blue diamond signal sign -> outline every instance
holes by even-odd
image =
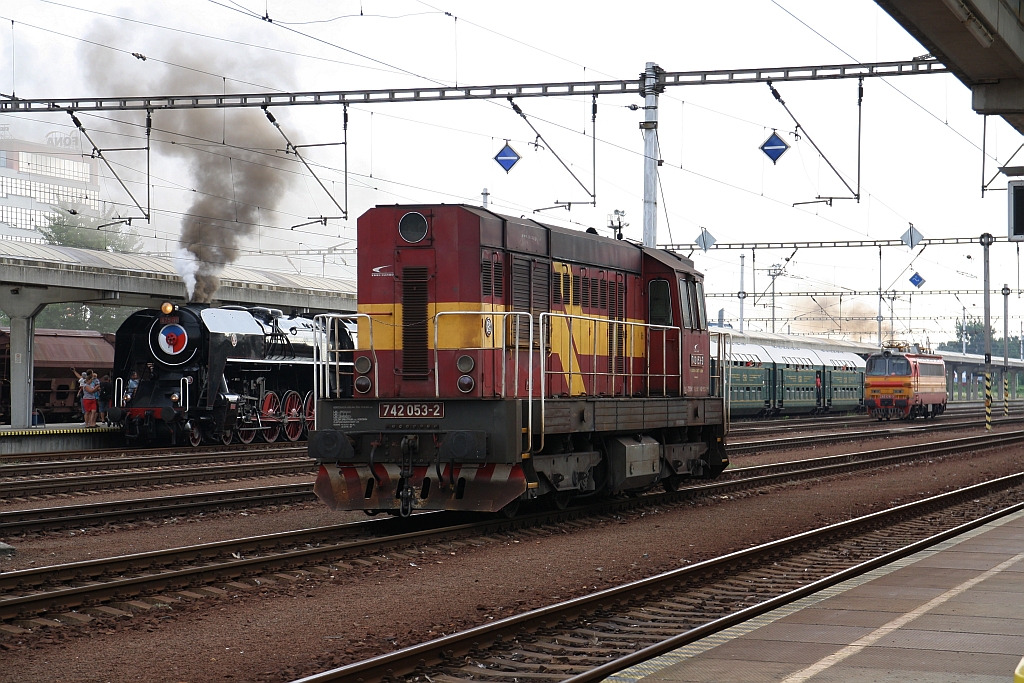
[[[924,284],[925,280],[919,273],[915,272],[909,279],[909,280],[915,287],[920,288]]]
[[[521,158],[519,154],[506,142],[506,143],[502,149],[494,158],[497,163],[508,173],[512,168]]]
[[[760,147],[764,154],[768,156],[772,161],[774,165],[779,159],[790,147],[775,131],[764,141]]]

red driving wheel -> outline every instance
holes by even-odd
[[[302,437],[304,424],[303,405],[302,397],[296,391],[290,390],[283,396],[283,408],[284,430],[285,436],[289,442],[294,442]]]
[[[242,426],[238,428],[237,433],[239,441],[244,444],[250,444],[254,440],[258,430],[254,427],[248,428]],[[248,424],[243,422],[242,425]]]
[[[264,440],[268,443],[273,443],[278,439],[281,431],[280,413],[281,403],[275,392],[267,392],[264,396],[261,406],[260,417],[263,427],[261,434]]]
[[[304,429],[307,434],[310,431],[315,429],[315,400],[312,390],[306,393],[304,401]]]

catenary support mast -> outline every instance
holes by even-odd
[[[645,117],[640,126],[643,131],[644,143],[643,247],[655,248],[657,239],[657,200],[659,155],[657,134],[658,118],[658,94],[665,87],[658,84],[658,75],[662,70],[654,62],[647,62],[644,74],[644,105]]]

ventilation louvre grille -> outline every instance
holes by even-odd
[[[403,306],[402,319],[402,339],[403,345],[402,364],[402,375],[404,380],[428,380],[427,310],[428,306],[428,269],[424,267],[404,267],[402,275]]]

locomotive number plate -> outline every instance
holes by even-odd
[[[703,367],[705,364],[705,360],[704,355],[700,354],[691,354],[690,361],[691,367]]]
[[[379,418],[444,418],[444,403],[440,402],[431,402],[429,403],[379,403]]]

